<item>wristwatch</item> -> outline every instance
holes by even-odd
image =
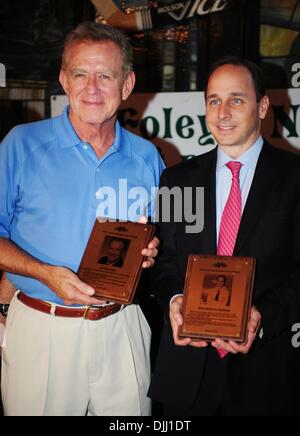
[[[0,314],[1,314],[5,317],[7,317],[8,312],[9,308],[10,305],[8,304],[4,304],[0,303]]]

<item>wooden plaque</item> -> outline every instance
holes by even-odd
[[[218,338],[244,343],[247,337],[247,328],[251,307],[255,267],[255,259],[247,257],[237,257],[198,255],[190,255],[186,274],[183,307],[183,324],[179,329],[179,337],[189,337],[208,341]]]
[[[147,247],[154,235],[155,229],[155,225],[118,221],[108,221],[107,219],[97,218],[88,242],[78,271],[78,275],[80,279],[91,286],[96,290],[95,297],[104,300],[116,302],[122,304],[130,304],[133,299],[140,276],[142,268],[142,263],[145,259],[141,253],[142,249]]]

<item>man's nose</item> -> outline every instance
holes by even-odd
[[[93,76],[89,76],[88,79],[86,86],[86,87],[89,92],[96,92],[94,91],[98,90],[98,86],[97,82],[96,77],[92,75]]]
[[[226,103],[221,103],[218,110],[218,117],[221,119],[226,119],[231,117],[231,113],[229,105],[225,102]]]

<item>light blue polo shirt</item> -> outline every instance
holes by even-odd
[[[15,127],[6,137],[0,145],[0,237],[8,238],[31,255],[45,263],[68,267],[76,273],[96,217],[100,215],[132,220],[136,220],[138,215],[145,214],[153,199],[155,187],[159,186],[159,178],[164,166],[162,159],[154,146],[149,142],[129,132],[116,123],[115,132],[115,141],[103,157],[99,160],[89,143],[81,142],[69,121],[67,106],[62,115],[55,118]],[[56,303],[63,304],[54,292],[37,280],[9,273],[8,277],[18,289],[30,296]]]

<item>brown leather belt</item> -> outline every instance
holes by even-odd
[[[117,312],[123,307],[119,304],[115,304],[99,307],[88,306],[84,308],[71,308],[59,306],[45,302],[45,301],[33,298],[30,297],[21,292],[19,292],[17,297],[22,303],[31,308],[45,313],[50,314],[57,316],[64,317],[77,318],[82,317],[89,320],[99,320]]]

